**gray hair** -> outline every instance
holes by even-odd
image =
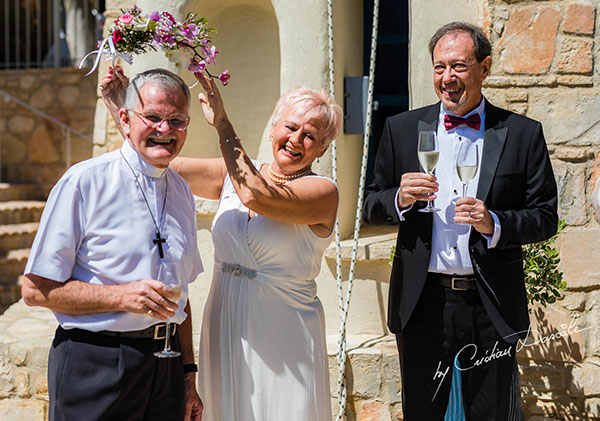
[[[428,45],[430,54],[433,62],[433,52],[435,47],[441,38],[447,34],[452,33],[467,33],[471,38],[474,44],[474,50],[476,59],[480,63],[487,57],[491,55],[492,49],[491,43],[481,28],[470,23],[457,21],[449,23],[439,28],[431,38]]]
[[[170,90],[175,91],[179,90],[184,93],[187,101],[187,112],[189,112],[191,101],[190,91],[187,85],[179,76],[168,70],[164,69],[151,69],[138,74],[130,83],[127,87],[124,108],[130,110],[136,108],[140,103],[140,96],[139,92],[146,83],[150,83],[165,90]]]
[[[343,113],[341,108],[330,94],[321,89],[316,89],[306,86],[300,86],[287,92],[280,98],[276,104],[272,121],[272,127],[277,124],[287,109],[298,110],[302,112],[308,119],[313,119],[317,120],[324,125],[323,136],[323,150],[325,150],[338,135],[341,131],[342,117]]]

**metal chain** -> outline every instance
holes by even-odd
[[[340,310],[340,323],[337,360],[339,369],[338,378],[338,395],[339,409],[336,419],[338,421],[342,420],[344,416],[347,398],[347,390],[345,374],[345,368],[347,356],[346,343],[346,326],[352,290],[358,245],[358,242],[366,176],[366,170],[368,159],[369,139],[371,128],[371,120],[373,104],[373,93],[377,39],[378,22],[379,0],[374,0],[372,33],[371,42],[367,107],[367,112],[363,140],[363,147],[359,188],[356,211],[353,245],[347,292],[344,299],[342,280],[341,247],[339,228],[339,223],[336,219],[335,230],[336,252],[336,272]],[[333,0],[328,0],[328,23],[330,91],[334,96],[333,25]],[[337,161],[335,140],[332,144],[332,163],[334,181],[337,185]]]

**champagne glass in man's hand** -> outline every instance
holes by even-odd
[[[419,133],[418,146],[418,159],[425,172],[432,175],[439,158],[439,153],[437,135],[435,131],[423,131]],[[418,210],[421,212],[437,212],[441,210],[433,206],[433,200],[429,200],[427,206],[424,208]]]
[[[456,166],[457,173],[463,188],[462,197],[466,197],[468,184],[476,175],[479,165],[479,146],[470,141],[466,140],[460,143],[459,150],[457,155]]]
[[[181,277],[176,269],[175,265],[162,262],[159,269],[159,280],[174,291],[175,295],[171,299],[171,301],[177,302],[181,294],[182,287],[181,282]],[[170,317],[166,320],[165,341],[164,350],[154,353],[155,356],[161,358],[168,358],[179,357],[182,353],[171,350],[170,339]]]

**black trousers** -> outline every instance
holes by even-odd
[[[48,389],[50,402],[49,421],[98,420],[162,420],[167,421],[182,420],[184,415],[184,379],[182,358],[157,358],[152,353],[159,350],[164,346],[164,340],[140,339],[129,339],[106,336],[79,329],[66,330],[58,327],[50,352],[48,368]],[[177,332],[171,342],[173,350],[180,350]]]
[[[455,357],[460,362],[462,382],[462,395],[466,421],[515,421],[523,419],[517,367],[514,344],[509,344],[500,337],[491,322],[483,306],[477,290],[455,291],[445,287],[427,283],[416,307],[404,330],[396,335],[399,352],[402,382],[402,402],[405,421],[430,421],[443,420],[448,403]]]

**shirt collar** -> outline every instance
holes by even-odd
[[[128,138],[126,138],[122,145],[121,150],[123,156],[134,170],[136,170],[147,176],[155,178],[159,178],[163,176],[166,172],[168,168],[158,168],[153,166],[145,161],[141,155],[132,147]]]
[[[444,114],[448,114],[454,116],[463,118],[467,118],[475,114],[479,114],[483,122],[483,120],[485,107],[485,99],[483,95],[482,96],[481,101],[477,107],[465,115],[463,116],[459,116],[456,114],[450,111],[446,110],[443,104],[443,103],[444,102],[440,103],[440,115],[443,116]]]

